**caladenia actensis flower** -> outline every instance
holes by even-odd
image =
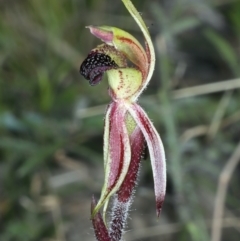
[[[133,5],[130,0],[122,0],[124,4],[141,29],[145,39],[145,50],[137,40],[130,34],[118,28],[106,26],[97,27],[93,26],[89,26],[91,33],[104,42],[91,51],[80,67],[80,73],[88,80],[91,85],[96,85],[101,81],[104,74],[107,75],[109,86],[109,94],[112,99],[106,112],[104,135],[104,164],[105,178],[100,199],[96,204],[94,197],[92,200],[91,217],[95,232],[96,237],[98,241],[116,241],[121,240],[129,209],[133,197],[143,153],[147,145],[149,151],[153,173],[157,215],[159,216],[164,200],[166,188],[166,169],[164,149],[160,138],[152,123],[142,108],[136,103],[139,96],[146,87],[152,76],[155,65],[155,55],[153,45],[147,28],[141,17]],[[113,205],[109,225],[106,224],[105,215],[110,197],[113,197]],[[103,206],[103,218],[98,210]],[[128,61],[133,63],[133,67],[128,67]]]

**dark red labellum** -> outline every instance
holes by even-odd
[[[84,76],[87,80],[89,80],[90,85],[94,86],[95,85],[99,83],[102,79],[104,72],[110,69],[117,68],[118,66],[111,58],[111,57],[102,53],[95,52],[91,52],[83,62],[80,67],[80,74]]]

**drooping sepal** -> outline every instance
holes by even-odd
[[[129,138],[127,129],[124,120],[127,109],[123,107],[124,103],[114,102],[111,105],[109,114],[107,118],[110,118],[109,132],[109,136],[108,153],[104,156],[108,159],[105,160],[105,177],[104,184],[99,202],[98,203],[93,211],[92,216],[94,216],[98,211],[109,199],[120,187],[128,171],[131,159],[131,150]]]
[[[156,201],[156,208],[157,216],[159,216],[161,211],[162,206],[164,201],[166,190],[166,169],[165,154],[163,145],[159,135],[149,118],[142,108],[137,104],[132,104],[128,110],[134,119],[141,130],[147,143],[150,156],[153,173],[154,184],[154,188]]]

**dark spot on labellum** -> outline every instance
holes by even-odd
[[[91,86],[98,84],[102,79],[104,72],[110,69],[117,68],[118,66],[111,58],[111,57],[102,53],[95,52],[91,52],[83,62],[80,67],[80,74],[84,76],[89,82]]]

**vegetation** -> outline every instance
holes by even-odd
[[[0,185],[0,241],[61,241],[94,240],[89,217],[92,193],[99,197],[103,179],[102,151],[103,119],[105,108],[110,99],[107,93],[107,81],[103,81],[97,88],[91,87],[85,79],[79,75],[79,67],[88,52],[100,42],[85,29],[85,25],[98,25],[111,24],[132,33],[139,39],[143,39],[139,29],[128,14],[120,1],[102,0],[40,0],[30,0],[14,1],[0,1]],[[148,88],[142,95],[139,101],[153,121],[165,144],[168,169],[168,179],[167,194],[160,220],[156,222],[152,175],[149,158],[144,162],[140,177],[140,182],[131,212],[132,220],[125,236],[127,240],[148,240],[217,241],[221,240],[238,241],[240,229],[239,220],[239,177],[240,90],[240,2],[236,0],[185,1],[177,0],[173,1],[133,0],[146,22],[155,45],[157,60],[156,70]]]

